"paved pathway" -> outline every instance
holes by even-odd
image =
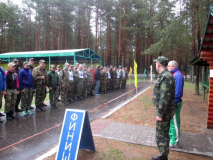
[[[97,118],[106,113],[110,110],[124,102],[130,99],[136,95],[134,84],[129,84],[126,89],[119,90],[106,94],[99,96],[95,96],[79,101],[77,101],[64,107],[59,104],[60,107],[57,109],[53,109],[49,106],[45,107],[46,111],[42,112],[36,112],[32,115],[27,115],[26,117],[22,117],[20,113],[15,113],[18,118],[17,120],[5,120],[5,117],[0,117],[1,120],[4,120],[4,122],[0,124],[0,160],[29,160],[34,159],[45,153],[54,147],[58,144],[59,138],[61,131],[61,126],[66,108],[80,109],[88,111],[90,120],[91,121]],[[144,90],[150,86],[150,82],[140,82],[138,86],[138,93]]]
[[[99,119],[91,123],[92,132],[94,137],[95,136],[105,138],[112,139],[125,142],[147,146],[156,147],[155,136],[155,127],[150,127],[137,125],[122,123]],[[184,152],[201,155],[213,157],[213,145],[211,137],[205,136],[207,135],[202,134],[187,132],[181,132],[180,146],[181,147],[172,149],[173,150],[177,151]]]

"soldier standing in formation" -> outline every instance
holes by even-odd
[[[30,68],[30,64],[26,61],[27,62],[23,62],[23,69],[20,71],[19,76],[19,82],[20,90],[22,95],[21,96],[21,107],[22,111],[21,115],[24,116],[26,116],[26,114],[33,114],[32,110],[31,112],[30,109],[32,100],[31,98],[33,93],[34,87],[33,81],[32,72],[29,68]]]
[[[49,98],[50,104],[52,108],[58,108],[58,106],[56,105],[58,101],[59,91],[60,86],[59,83],[59,76],[57,72],[55,72],[55,65],[53,64],[51,65],[50,66],[50,71],[48,73],[48,82],[49,94]]]
[[[36,111],[46,111],[41,107],[43,107],[43,103],[45,98],[45,92],[44,87],[45,89],[47,88],[47,84],[48,80],[47,79],[47,75],[43,73],[45,72],[43,71],[45,67],[45,60],[40,60],[39,62],[39,66],[34,68],[32,74],[34,82],[34,86],[36,90],[36,97],[35,99]]]
[[[78,69],[79,81],[78,85],[79,85],[77,92],[77,95],[81,100],[85,98],[82,96],[83,92],[83,87],[84,77],[84,73],[83,66],[84,65],[80,64]]]
[[[19,84],[18,77],[17,73],[15,73],[16,64],[13,62],[12,62],[8,64],[8,69],[5,73],[6,77],[6,87],[5,104],[5,108],[6,118],[9,119],[18,119],[13,115],[14,113],[15,107],[14,107],[16,104],[17,96],[19,93]]]
[[[34,58],[29,58],[28,64],[29,63],[30,64],[30,68],[29,69],[31,70],[31,74],[34,68]],[[33,96],[35,91],[33,90],[31,95],[30,96],[30,100],[32,105],[33,98]],[[34,109],[32,108],[34,107],[30,106],[30,109]]]
[[[67,97],[67,102],[69,102],[73,103],[74,101],[74,74],[73,69],[74,65],[70,65],[69,68],[69,87]]]
[[[61,94],[61,100],[63,105],[65,106],[67,105],[66,101],[67,95],[69,84],[69,70],[68,72],[69,67],[69,63],[65,63],[65,67],[64,69],[60,71],[59,78],[59,80],[61,84],[60,90]]]
[[[168,60],[166,57],[161,56],[154,60],[156,63],[156,70],[159,74],[157,79],[155,82],[153,92],[153,98],[152,98],[154,106],[156,106],[156,141],[160,154],[159,156],[154,156],[153,155],[152,160],[168,160],[169,148],[169,140],[170,142],[169,136],[169,132],[170,122],[175,112],[175,82],[173,76],[168,70],[167,68]]]
[[[58,75],[60,75],[61,67],[60,65],[57,65],[57,70],[56,71]],[[60,87],[59,88],[59,94],[58,94],[60,97]],[[59,97],[58,96],[58,101],[60,101]],[[59,85],[60,85],[60,81],[59,80]]]
[[[17,96],[15,108],[16,113],[17,112],[21,112],[22,111],[18,108],[21,98],[21,93],[19,89],[19,94]],[[19,75],[20,69],[18,59],[15,58],[13,61],[14,62],[16,66],[15,71],[16,74]]]

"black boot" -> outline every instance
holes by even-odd
[[[152,160],[168,160],[168,157],[165,155],[159,155],[158,156],[154,156],[153,155]]]
[[[10,112],[6,113],[6,118],[7,120],[11,120],[13,118],[10,116]]]
[[[75,101],[72,99],[71,98],[70,103],[73,103]]]
[[[36,107],[36,111],[39,112],[42,110],[40,108],[38,104]]]
[[[11,112],[9,113],[11,118],[13,119],[17,119],[16,115],[15,117]]]
[[[39,109],[42,111],[47,111],[43,109],[43,104],[41,104],[40,106],[39,104]]]

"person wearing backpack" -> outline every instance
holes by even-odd
[[[59,76],[57,72],[55,70],[55,65],[53,64],[51,65],[50,66],[50,71],[48,73],[48,82],[49,94],[49,98],[50,104],[52,108],[58,108],[58,106],[56,105],[58,101],[59,91]]]

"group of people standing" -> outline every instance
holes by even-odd
[[[31,105],[33,100],[33,96],[35,93],[35,104],[37,112],[45,111],[44,106],[45,106],[44,101],[46,97],[47,88],[49,88],[49,101],[52,108],[58,108],[57,103],[60,99],[58,98],[60,94],[63,107],[64,106],[75,101],[84,99],[89,95],[100,95],[100,93],[107,93],[114,90],[125,88],[128,72],[126,67],[122,69],[119,65],[118,69],[111,65],[110,68],[99,66],[97,66],[95,71],[94,66],[89,67],[85,64],[78,64],[77,62],[75,66],[68,63],[64,63],[64,69],[61,69],[60,65],[55,66],[54,64],[50,65],[50,70],[46,72],[45,60],[40,59],[38,67],[34,67],[34,58],[30,58],[29,61],[23,62],[23,67],[21,70],[19,67],[18,60],[14,59],[11,63],[8,64],[8,70],[4,71],[3,67],[0,67],[0,108],[2,105],[2,98],[4,95],[5,101],[5,114],[1,113],[0,112],[0,116],[5,116],[6,113],[6,119],[14,119],[18,118],[14,114],[14,112],[21,112],[22,117],[28,114],[34,114],[30,109],[34,109]],[[21,109],[18,108],[20,102],[21,100]]]

